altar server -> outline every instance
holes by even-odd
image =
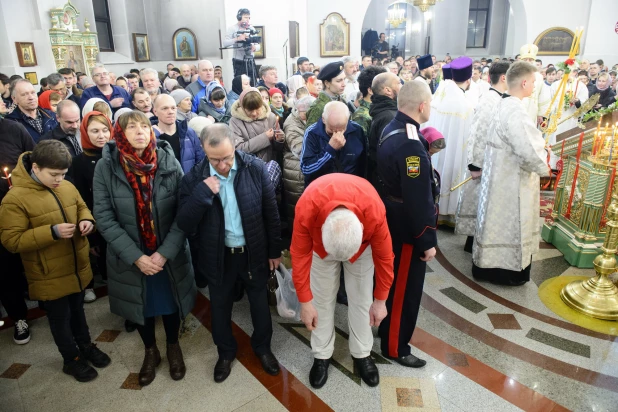
[[[543,117],[546,113],[551,100],[551,95],[549,89],[545,85],[544,79],[538,71],[535,75],[534,90],[530,96],[523,100],[525,106],[530,117],[537,126],[543,121]],[[534,65],[538,51],[538,47],[533,44],[526,44],[520,48],[520,59]]]
[[[493,283],[514,286],[522,285],[530,279],[531,257],[539,250],[539,221],[540,203],[539,194],[540,176],[547,176],[549,171],[546,161],[545,141],[527,111],[526,104],[522,100],[531,95],[534,91],[537,68],[529,63],[519,61],[512,64],[506,75],[508,90],[496,107],[496,112],[490,124],[483,162],[476,232],[473,248],[473,275],[480,280],[488,280]]]
[[[481,177],[486,145],[489,138],[488,130],[496,109],[507,89],[506,74],[510,64],[506,62],[499,62],[492,65],[489,72],[491,86],[488,92],[483,95],[480,100],[473,118],[467,145],[467,166],[473,180],[462,187],[458,207],[455,232],[459,234],[469,236],[464,250],[472,253],[472,244],[475,231]]]

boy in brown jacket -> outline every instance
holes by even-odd
[[[11,177],[12,187],[2,201],[0,208],[0,241],[9,252],[20,253],[28,282],[30,298],[39,301],[40,307],[46,311],[53,338],[64,360],[63,371],[81,382],[91,381],[98,376],[97,371],[90,366],[87,361],[96,367],[105,367],[111,362],[110,358],[91,342],[84,311],[84,289],[93,277],[89,261],[89,246],[86,236],[94,230],[94,219],[76,188],[69,182],[63,180],[71,163],[71,156],[64,144],[55,140],[47,140],[39,143],[32,152],[26,152],[21,155]]]

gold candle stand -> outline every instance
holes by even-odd
[[[596,257],[593,263],[597,276],[586,280],[575,281],[568,284],[563,288],[560,295],[565,304],[575,310],[591,317],[607,320],[618,320],[618,289],[608,277],[618,269],[616,255],[618,244],[618,184],[614,185],[608,189],[612,191],[611,202],[607,209],[607,232],[602,249],[602,253]]]

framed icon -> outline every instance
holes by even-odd
[[[143,62],[150,61],[149,43],[147,34],[133,33],[132,35],[133,39],[133,43],[135,59],[136,62]]]
[[[255,52],[254,53],[254,58],[259,59],[266,58],[266,54],[265,45],[266,44],[265,37],[265,30],[264,26],[252,26],[257,32],[256,36],[261,37],[261,41],[256,44],[259,44],[259,50]]]
[[[24,78],[30,82],[31,84],[36,85],[38,84],[38,80],[37,73],[35,72],[24,72]]]
[[[572,45],[575,34],[574,32],[567,28],[561,27],[553,27],[542,32],[535,40],[534,43],[538,48],[538,55],[563,55],[568,56]],[[579,55],[579,48],[575,53]]]
[[[174,33],[173,38],[174,56],[175,60],[198,60],[197,40],[195,34],[190,30],[186,28],[180,28]]]
[[[20,67],[29,67],[37,65],[37,60],[34,45],[33,43],[25,42],[15,42]]]
[[[330,13],[320,25],[320,57],[335,57],[346,56],[350,54],[350,24],[345,20],[341,14],[337,13]]]

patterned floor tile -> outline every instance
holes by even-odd
[[[18,379],[29,369],[31,365],[18,363],[14,363],[0,375],[0,378],[13,379]]]
[[[139,390],[143,389],[142,388],[139,383],[138,379],[139,375],[138,373],[129,373],[129,374],[121,386],[121,389]]]
[[[591,350],[590,346],[576,342],[545,332],[532,327],[526,336],[528,338],[564,351],[572,353],[583,357],[590,358],[591,354],[590,355]]]
[[[522,329],[519,323],[516,318],[513,314],[487,314],[492,324],[495,329],[505,329],[520,330]]]
[[[120,330],[107,330],[107,329],[102,331],[100,335],[95,339],[95,341],[100,342],[114,342],[118,336],[121,332]]]
[[[438,412],[441,410],[437,392],[433,379],[402,378],[390,377],[381,377],[380,388],[382,407],[382,411],[397,411],[410,410],[428,412]]]
[[[466,355],[463,353],[447,353],[446,356],[447,361],[447,365],[451,367],[468,367],[469,365]]]
[[[440,290],[440,292],[454,301],[465,308],[476,314],[477,314],[488,308],[461,292],[457,289],[453,287],[449,287]]]

